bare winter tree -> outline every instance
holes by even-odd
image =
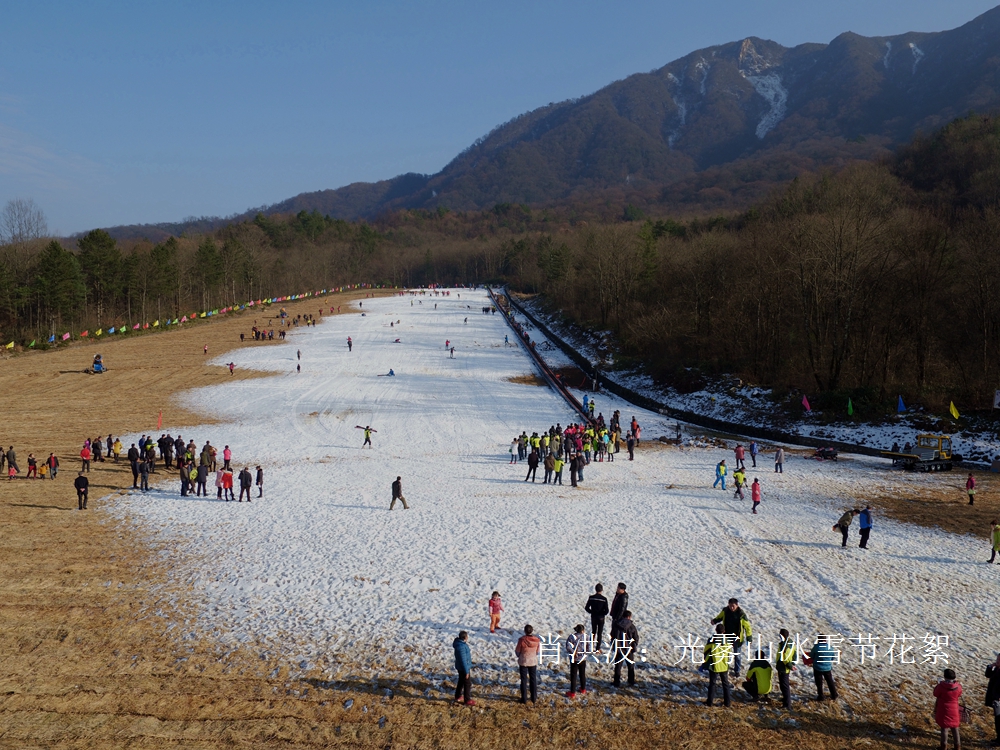
[[[22,248],[35,240],[45,237],[48,232],[47,222],[43,212],[32,199],[16,198],[8,201],[0,215],[0,244],[13,246]]]

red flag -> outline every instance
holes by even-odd
[[[811,412],[811,408],[808,400],[806,396],[804,395],[802,400],[802,404],[806,412]]]
[[[157,430],[161,429],[162,427],[162,409],[159,413],[157,426]]]

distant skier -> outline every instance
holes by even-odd
[[[349,351],[349,353],[352,349],[352,340],[350,336],[348,336],[347,339],[347,344]]]
[[[356,429],[360,429],[364,430],[364,440],[362,448],[366,445],[372,448],[371,435],[373,433],[377,433],[377,430],[375,430],[369,426],[362,427],[360,426],[356,426]]]
[[[455,352],[455,348],[452,346],[450,350],[450,358],[454,358]]]

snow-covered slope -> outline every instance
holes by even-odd
[[[563,633],[586,619],[582,606],[597,580],[612,592],[617,580],[628,582],[633,613],[647,653],[646,674],[674,683],[697,678],[693,665],[673,669],[686,634],[705,635],[709,621],[731,596],[738,596],[767,642],[783,626],[807,636],[819,632],[890,634],[949,635],[953,662],[978,658],[995,646],[984,631],[999,615],[992,592],[998,569],[983,565],[985,542],[879,520],[870,550],[842,549],[831,529],[850,496],[887,465],[873,458],[823,465],[791,457],[783,475],[760,471],[764,500],[760,515],[712,485],[714,465],[732,451],[643,444],[634,459],[589,465],[581,488],[562,487],[524,482],[525,465],[510,466],[507,448],[513,435],[573,420],[571,409],[550,390],[508,381],[533,369],[524,351],[503,344],[508,331],[500,315],[482,315],[485,293],[454,289],[450,297],[393,297],[363,302],[365,314],[328,317],[318,327],[294,330],[285,346],[244,348],[224,358],[276,375],[191,391],[184,402],[218,422],[183,432],[184,437],[233,447],[236,467],[261,463],[266,470],[266,496],[248,505],[181,496],[173,478],[149,493],[110,497],[111,511],[156,538],[172,541],[170,592],[194,604],[197,622],[180,626],[189,637],[261,644],[308,666],[338,655],[355,664],[392,658],[405,668],[441,674],[451,669],[451,640],[461,627],[471,631],[474,657],[486,679],[508,680],[516,631],[529,621],[541,633]],[[598,411],[638,417],[645,438],[672,433],[673,422],[599,395]],[[871,680],[937,675],[938,666],[864,666]],[[495,588],[503,593],[505,633],[489,636],[486,603]],[[411,509],[389,511],[390,484],[399,474]],[[362,448],[361,424],[376,428],[373,449]],[[857,663],[856,650],[844,641],[844,662]],[[452,360],[444,349],[446,338],[457,348]],[[294,372],[300,349],[302,373]]]

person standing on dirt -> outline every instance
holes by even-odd
[[[796,646],[787,629],[783,628],[778,631],[781,639],[778,645],[778,652],[775,665],[778,676],[779,687],[782,697],[782,704],[785,709],[791,709],[790,684],[790,675],[798,658]]]
[[[90,471],[91,457],[91,449],[85,444],[80,453],[81,461],[82,459],[81,473]]]
[[[856,509],[852,509],[845,512],[832,529],[835,531],[839,530],[842,534],[843,539],[842,543],[842,547],[846,547],[847,545],[849,534],[849,529],[855,515],[857,515],[860,511]]]
[[[468,642],[468,631],[462,630],[453,642],[456,670],[458,674],[456,682],[455,703],[464,704],[468,706],[474,706],[476,702],[471,697],[471,652]]]
[[[782,447],[778,447],[775,452],[775,458],[774,456],[775,466],[775,473],[783,473],[784,451]]]
[[[539,463],[539,453],[533,448],[528,457],[528,471],[525,480],[526,483],[530,477],[533,483],[536,481],[536,474]]]
[[[617,651],[621,653],[614,653],[615,665],[613,680],[613,685],[617,688],[621,686],[621,675],[623,666],[627,666],[627,678],[629,687],[634,687],[636,683],[635,672],[635,662],[638,657],[638,651],[639,637],[637,629],[632,619],[632,612],[625,609],[618,623],[618,639],[611,642],[612,652]]]
[[[49,471],[49,475],[50,479],[55,479],[58,472],[59,463],[58,458],[53,454],[55,453],[50,453],[50,455],[46,461]]]
[[[253,478],[247,466],[239,473],[240,492],[239,501],[242,502],[244,493],[246,494],[247,502],[251,502],[251,489],[253,481]]]
[[[595,652],[600,652],[606,616],[609,614],[610,610],[607,598],[603,594],[603,586],[600,582],[595,585],[595,593],[589,597],[585,606],[585,611],[591,616],[592,633]]]
[[[976,481],[972,473],[970,471],[966,484],[966,489],[969,499],[969,506],[974,505],[974,501],[976,492]]]
[[[19,466],[17,462],[16,453],[13,445],[11,445],[6,453],[6,457],[8,469],[13,468],[16,473],[20,473]]]
[[[860,513],[859,518],[860,540],[859,548],[866,549],[869,537],[873,526],[872,519],[872,509],[869,504]]]
[[[540,652],[541,640],[533,634],[533,627],[528,623],[524,628],[524,635],[518,640],[515,650],[518,662],[520,681],[520,704],[527,704],[529,686],[531,700],[534,705],[537,698],[537,669]]]
[[[78,510],[83,510],[87,509],[88,494],[89,486],[89,481],[82,471],[78,473],[78,477],[74,480],[74,486],[77,492],[78,498]]]
[[[824,700],[824,681],[829,689],[829,696],[831,700],[838,700],[838,693],[832,672],[834,662],[838,659],[838,654],[829,643],[829,635],[817,635],[816,643],[811,650],[809,656],[803,658],[804,663],[813,667],[814,679],[817,690],[817,696],[816,700],[820,701]]]
[[[989,680],[987,687],[985,698],[985,706],[992,708],[996,735],[996,739],[991,742],[991,746],[1000,746],[1000,653],[998,653],[995,661],[987,666],[985,672],[985,677]]]
[[[703,650],[706,667],[709,677],[708,692],[706,702],[706,706],[713,706],[716,682],[721,684],[723,703],[728,708],[731,704],[731,697],[730,684],[728,680],[729,663],[732,652],[732,645],[724,630],[723,625],[716,625],[716,633],[706,644]]]
[[[402,495],[401,480],[401,476],[397,476],[396,480],[391,484],[392,497],[390,505],[390,511],[394,509],[395,504],[398,499],[401,502],[404,510],[409,508],[403,493]]]

